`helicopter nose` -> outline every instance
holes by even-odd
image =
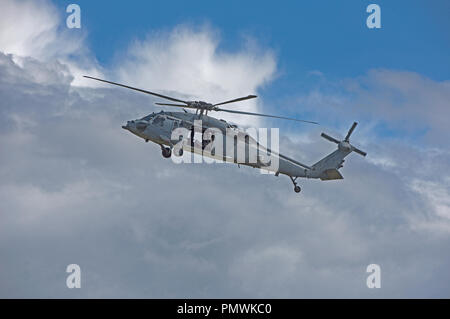
[[[122,128],[128,130],[130,127],[130,121],[127,121],[126,125],[123,125]]]

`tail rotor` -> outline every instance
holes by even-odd
[[[328,135],[324,133],[321,133],[321,136],[326,139],[332,142],[337,144],[339,149],[349,152],[353,151],[363,156],[367,156],[367,153],[351,145],[349,140],[351,135],[356,127],[358,122],[354,122],[344,139],[345,140],[339,141],[339,140]]]

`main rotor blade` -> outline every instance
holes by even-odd
[[[149,91],[133,87],[118,83],[105,80],[88,76],[85,75],[84,77],[87,78],[103,82],[115,85],[134,90],[148,94],[156,96],[162,98],[177,102],[179,102],[187,104],[188,102],[174,98],[156,93]]]
[[[183,107],[188,107],[188,106],[183,104],[179,104],[163,103],[154,103],[157,105],[168,106]]]
[[[256,98],[258,96],[252,95],[248,95],[248,96],[235,99],[219,103],[213,105],[215,106],[231,103],[245,100],[250,99]]]
[[[167,103],[155,103],[155,104],[163,106],[167,106],[178,107],[184,108],[182,109],[186,112],[188,112],[184,109],[187,108],[199,110],[198,109],[197,107],[193,107],[188,105],[175,104]]]
[[[350,137],[350,136],[357,125],[357,122],[354,122],[352,126],[348,132],[344,140],[344,141],[348,142]]]
[[[324,133],[321,133],[321,136],[326,139],[337,144],[341,143],[340,142],[340,141]]]
[[[215,111],[221,111],[230,113],[243,114],[248,115],[259,116],[275,118],[289,120],[314,124],[318,124],[317,122],[302,120],[292,118],[277,116],[264,114],[247,112],[230,110],[217,108]]]

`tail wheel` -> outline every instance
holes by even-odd
[[[296,193],[300,193],[301,189],[300,186],[297,185],[296,181],[298,177],[295,177],[289,176],[294,186],[294,190]]]

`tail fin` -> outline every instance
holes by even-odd
[[[357,125],[355,121],[352,126],[348,132],[344,140],[340,141],[324,133],[321,134],[322,137],[338,145],[338,149],[332,153],[328,155],[313,165],[312,167],[315,171],[319,173],[319,178],[323,180],[328,180],[343,179],[343,177],[338,170],[342,167],[344,162],[344,158],[348,155],[353,151],[365,157],[367,154],[366,152],[362,151],[350,144],[349,140],[350,136]]]

